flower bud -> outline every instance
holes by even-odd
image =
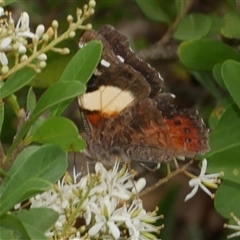
[[[57,20],[53,20],[52,25],[52,27],[56,29],[56,27],[57,29],[59,25]]]
[[[39,26],[38,24],[35,34],[38,36],[39,40],[42,36],[45,30],[45,29],[44,25],[40,24]]]
[[[21,20],[21,27],[25,30],[27,30],[29,27],[29,16],[27,12],[23,12],[21,18],[20,22]]]
[[[92,24],[88,23],[89,24],[86,24],[85,28],[86,26],[86,30],[91,29],[92,29]]]
[[[94,8],[96,5],[96,1],[92,0],[90,0],[89,3],[89,7]]]
[[[72,15],[68,15],[67,17],[67,21],[70,22],[74,21],[73,20],[73,16]]]
[[[24,45],[20,45],[18,49],[18,51],[21,55],[22,54],[26,53],[27,50],[25,46]]]
[[[46,61],[41,61],[39,64],[39,66],[41,69],[45,68],[47,64],[46,65]]]
[[[75,31],[71,31],[69,34],[69,37],[72,38],[75,36]]]
[[[90,9],[89,15],[93,15],[95,12],[95,10],[94,9]]]
[[[64,55],[69,54],[70,53],[70,49],[68,48],[63,48],[61,53]]]
[[[17,51],[18,49],[18,47],[16,43],[15,42],[12,46],[13,51]]]
[[[48,34],[44,33],[46,34],[43,34],[42,39],[43,41],[48,42],[49,38]]]
[[[23,62],[27,60],[28,58],[29,57],[25,54],[21,56],[20,61],[21,62]]]
[[[39,37],[36,35],[34,35],[32,39],[33,44],[35,44],[39,41]]]
[[[43,54],[40,54],[37,58],[42,61],[46,61],[47,59],[47,55],[45,53],[41,53]]]
[[[77,12],[76,13],[79,18],[82,14],[82,10],[79,8],[77,8]]]
[[[1,70],[2,70],[2,74],[6,74],[9,70],[8,66],[4,65],[6,66],[3,66]]]
[[[15,23],[12,17],[10,16],[9,20],[8,21],[9,27],[10,25],[13,29],[15,24]]]

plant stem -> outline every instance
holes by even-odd
[[[184,171],[191,165],[193,161],[191,161],[185,165],[181,168],[179,168],[174,171],[170,173],[165,177],[154,184],[148,187],[139,193],[139,197],[140,197],[147,194],[148,193],[154,190],[163,184],[167,182],[173,177],[177,175],[182,172],[186,172]]]

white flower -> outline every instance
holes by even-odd
[[[240,219],[238,219],[232,212],[231,214],[232,218],[233,218],[237,225],[224,224],[224,228],[232,229],[236,231],[236,232],[231,234],[226,237],[229,238],[227,239],[236,237],[240,236]]]
[[[9,48],[11,41],[11,39],[9,38],[3,38],[0,43],[0,61],[3,67],[4,66],[8,65],[8,60],[6,55],[4,51],[5,51]]]
[[[120,237],[129,235],[130,239],[138,239],[143,240],[152,239],[156,239],[152,233],[158,232],[160,228],[153,225],[160,217],[156,217],[154,213],[147,213],[143,208],[141,201],[134,192],[142,189],[146,182],[142,179],[138,180],[135,185],[133,180],[133,176],[128,170],[127,166],[119,167],[119,162],[117,161],[112,170],[107,170],[100,162],[95,165],[96,174],[89,174],[84,177],[77,173],[73,169],[73,180],[68,173],[50,190],[42,194],[40,194],[30,199],[31,204],[31,208],[36,207],[49,207],[59,213],[59,217],[53,228],[44,234],[48,237],[57,237],[57,239],[77,239],[86,234],[91,239],[101,238],[102,239],[119,239]],[[77,229],[75,226],[75,220],[82,219],[81,224]],[[65,231],[69,228],[69,233]],[[82,229],[85,229],[83,233]]]
[[[126,219],[125,224],[127,226],[129,233],[130,239],[137,239],[141,240],[152,239],[156,239],[154,235],[151,233],[159,233],[159,232],[162,227],[163,226],[157,226],[159,227],[152,225],[159,219],[163,217],[161,216],[156,216],[156,213],[154,212],[147,213],[145,209],[143,207],[142,202],[139,198],[135,198],[130,206],[127,207],[126,203],[119,211]]]
[[[26,38],[32,38],[36,35],[34,33],[30,32],[29,23],[29,16],[27,12],[23,12],[21,15],[15,28],[15,34],[14,34],[11,36],[10,37],[12,40],[16,42],[18,49],[18,50],[21,54],[21,49],[23,45],[27,45]]]
[[[218,187],[217,182],[218,184],[218,179],[222,174],[223,173],[207,174],[205,175],[207,167],[207,160],[205,159],[203,159],[200,174],[199,176],[194,178],[189,181],[189,186],[194,188],[192,190],[185,198],[185,202],[186,201],[193,197],[197,192],[199,187],[206,193],[213,198],[214,196],[206,186],[207,186],[211,188],[215,188],[216,189]]]
[[[0,63],[4,66],[8,65],[8,60],[5,53],[12,50],[16,50],[21,54],[27,53],[26,52],[26,46],[28,43],[26,39],[28,38],[32,38],[36,35],[34,33],[30,32],[29,25],[29,17],[28,13],[24,12],[23,12],[20,17],[15,27],[9,23],[8,22],[4,25],[1,30],[2,33],[0,41]],[[4,14],[4,12],[3,8],[0,8],[0,16]],[[10,14],[8,21],[10,22],[13,21]],[[11,33],[10,35],[7,33]]]
[[[126,217],[120,216],[122,215],[117,214],[116,210],[118,205],[117,199],[108,195],[107,195],[103,197],[99,197],[97,203],[91,203],[91,210],[93,214],[94,212],[96,223],[92,226],[88,232],[90,236],[96,236],[100,231],[104,232],[108,232],[109,231],[114,238],[114,239],[118,239],[120,236],[120,230],[117,225],[116,222],[122,222],[126,220]]]
[[[0,17],[4,15],[4,10],[1,6],[0,9]]]
[[[102,192],[108,193],[113,196],[126,200],[130,199],[133,194],[131,190],[134,186],[133,180],[133,176],[128,172],[127,165],[124,165],[122,169],[119,172],[119,161],[116,161],[116,162],[112,170],[108,171],[107,170],[101,163],[97,163],[95,166],[95,170],[96,172],[101,174],[101,178],[100,182],[103,183],[98,186],[99,190],[101,189]]]
[[[115,239],[119,239],[122,228],[128,231],[129,239],[137,239],[141,240],[152,239],[156,239],[152,233],[157,233],[162,228],[151,225],[156,222],[161,216],[155,216],[155,213],[147,213],[143,207],[141,200],[138,198],[134,198],[130,206],[128,206],[128,203],[124,203],[123,206],[118,203],[116,198],[115,198],[108,195],[103,197],[101,201],[98,201],[98,204],[91,204],[91,210],[95,216],[95,223],[88,232],[90,236],[100,236],[96,234],[99,234],[109,232]]]

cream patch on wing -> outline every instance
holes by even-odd
[[[130,91],[122,90],[120,88],[112,86],[101,86],[98,90],[91,92],[89,92],[84,94],[79,97],[79,104],[83,109],[91,111],[101,111],[103,115],[104,114],[110,115],[115,113],[120,112],[124,109],[130,104],[134,101],[134,97],[131,93]]]

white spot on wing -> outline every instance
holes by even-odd
[[[100,63],[101,63],[101,65],[108,68],[110,65],[111,64],[107,61],[103,59],[102,59]]]
[[[84,95],[79,96],[78,100],[79,106],[87,110],[93,111],[95,110],[99,110],[101,107],[100,102],[99,100],[101,95],[99,90],[93,92],[82,94]]]
[[[79,105],[83,108],[87,110],[94,111],[102,111],[103,114],[110,114],[110,115],[115,113],[120,112],[124,109],[130,104],[134,101],[134,97],[131,93],[131,92],[124,90],[123,92],[120,88],[112,86],[101,86],[99,89],[93,92],[86,93],[79,97]]]
[[[124,61],[124,58],[119,55],[117,55],[117,56],[120,61],[120,62],[124,63],[125,59]]]

